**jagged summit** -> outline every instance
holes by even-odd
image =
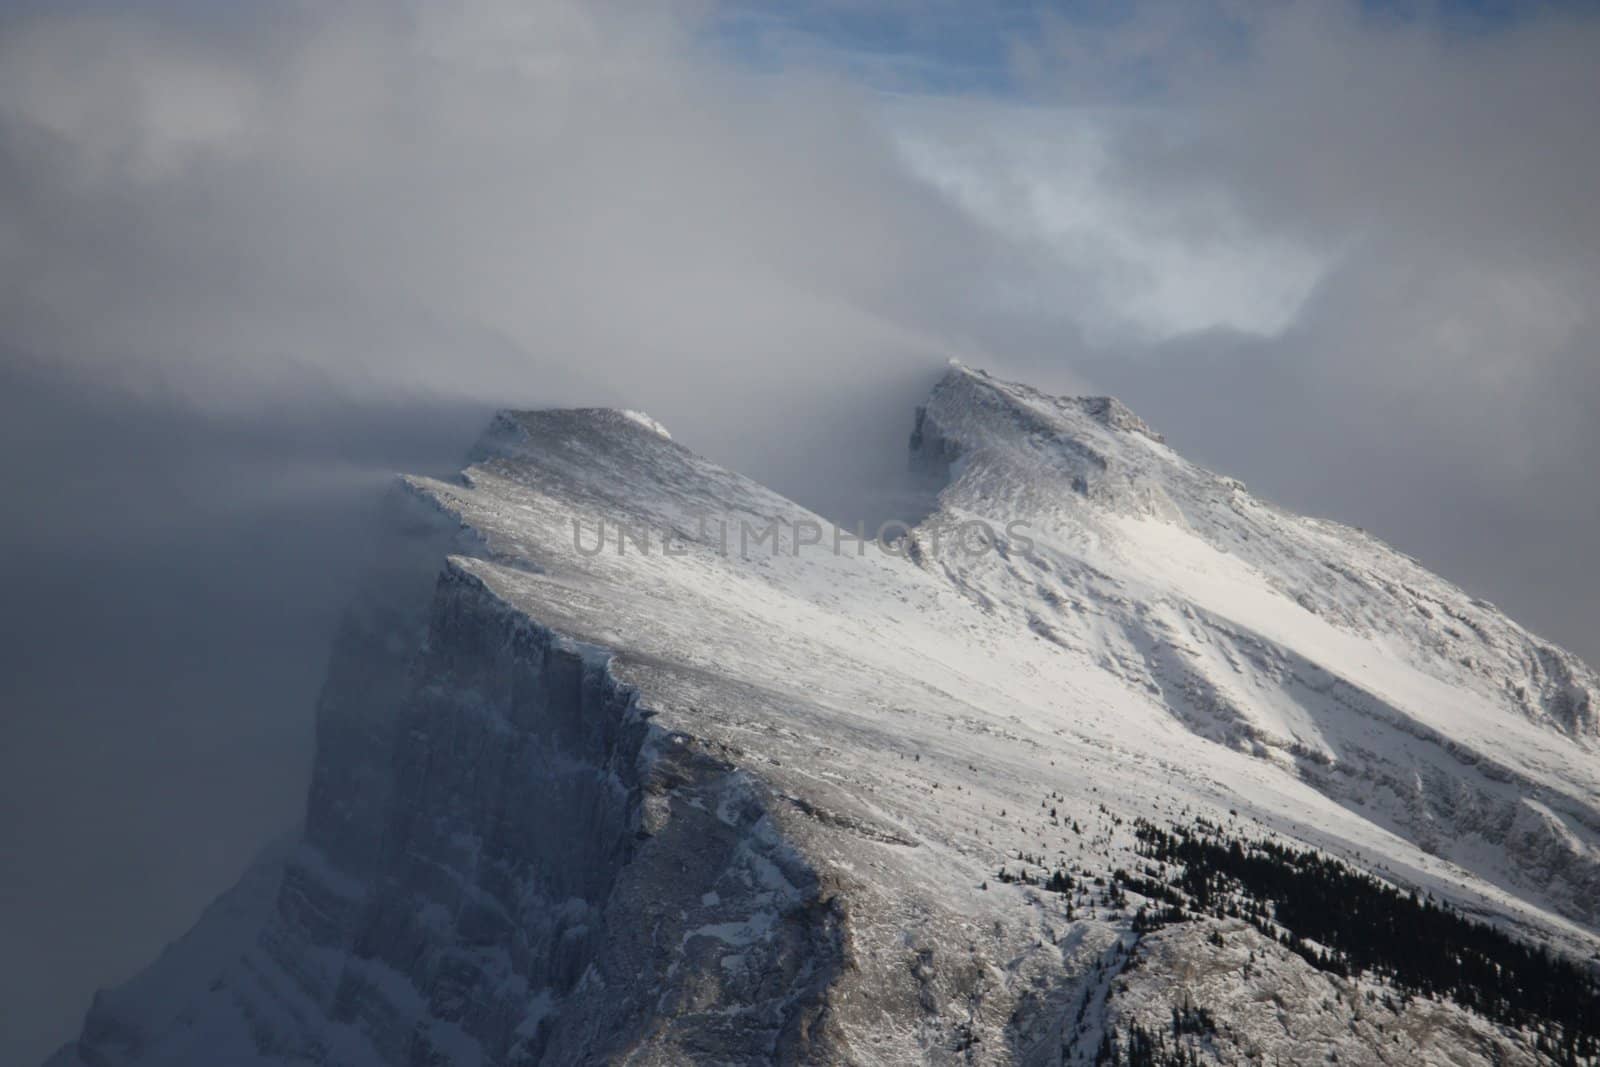
[[[1589,1005],[1580,972],[1558,972],[1574,1001],[1531,997],[1556,972],[1461,920],[1411,903],[1412,888],[1580,961],[1600,949],[1600,785],[1594,676],[1587,667],[1372,538],[1260,503],[1236,482],[1188,463],[1114,400],[1055,397],[954,367],[915,416],[911,457],[940,487],[934,512],[893,544],[841,538],[813,513],[616,410],[508,412],[497,417],[458,480],[406,479],[428,516],[340,635],[318,710],[318,752],[303,834],[286,856],[273,855],[134,985],[98,1000],[81,1039],[55,1065],[512,1065],[589,1063],[1091,1063],[1105,1042],[1158,1031],[1223,1061],[1379,1063],[1406,1034],[1408,1063],[1545,1062]],[[1437,976],[1384,943],[1233,879],[1196,885],[1173,851],[1195,840],[1187,870],[1248,855],[1307,893],[1336,884],[1392,923],[1428,922],[1440,931]]]
[[[489,434],[511,425],[588,425],[598,428],[630,429],[640,427],[661,438],[671,441],[671,434],[665,426],[645,412],[631,409],[599,407],[582,407],[578,408],[504,409],[495,414]]]
[[[952,360],[948,371],[934,390],[930,403],[938,403],[947,408],[966,407],[975,414],[992,416],[1003,411],[1011,412],[1014,418],[1026,419],[1029,414],[1037,415],[1049,426],[1062,414],[1075,410],[1096,419],[1111,429],[1139,433],[1161,443],[1165,439],[1153,430],[1118,398],[1111,396],[1054,396],[1022,383],[1004,381],[983,370]]]
[[[597,440],[609,438],[618,442],[633,441],[635,447],[653,447],[665,441],[674,449],[680,449],[665,426],[643,412],[606,407],[582,407],[578,408],[502,409],[496,413],[468,456],[469,466],[496,455],[513,455],[563,436],[582,435]]]
[[[1410,557],[1351,527],[1286,512],[1252,496],[1238,480],[1188,463],[1116,400],[1057,398],[962,367],[952,369],[917,415],[912,462],[942,471],[949,484],[941,498],[949,510],[1027,518],[1076,555],[1099,555],[1090,545],[1120,545],[1140,580],[1168,586],[1172,576],[1193,573],[1190,564],[1171,571],[1168,554],[1202,546],[1216,557],[1206,568],[1244,566],[1240,584],[1226,585],[1209,598],[1221,616],[1238,618],[1242,587],[1262,585],[1343,634],[1384,638],[1407,663],[1431,677],[1511,704],[1523,716],[1590,738],[1600,733],[1600,679],[1574,656],[1514,624],[1495,608],[1432,574]],[[1064,510],[1072,499],[1092,506]],[[1439,727],[1459,735],[1461,723]]]

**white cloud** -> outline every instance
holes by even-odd
[[[39,736],[88,744],[109,712],[159,715],[169,733],[123,732],[132,747],[213,725],[222,698],[134,708],[87,663],[79,616],[147,613],[151,585],[180,561],[203,596],[159,590],[175,631],[210,635],[209,611],[276,617],[303,642],[350,561],[317,545],[303,488],[307,469],[370,472],[388,462],[450,464],[441,444],[411,447],[424,408],[585,402],[645,408],[683,441],[811,501],[845,506],[898,471],[918,376],[953,354],[1062,388],[1072,366],[1117,384],[1181,446],[1296,504],[1362,522],[1593,653],[1600,580],[1588,563],[1600,526],[1592,464],[1599,453],[1600,135],[1591,103],[1600,97],[1600,22],[1546,12],[1488,32],[1458,34],[1337,4],[1164,3],[1096,28],[1054,20],[1014,48],[1031,99],[885,95],[871,86],[935,81],[925,56],[830,55],[815,33],[762,74],[729,62],[697,7],[558,0],[459,7],[422,1],[401,5],[163,6],[85,16],[38,4],[0,18],[0,419],[17,440],[3,460],[18,512],[3,559],[63,607],[56,652],[86,687],[68,701],[49,670],[33,678],[38,705],[6,719],[13,766],[55,769]],[[149,817],[147,782],[62,768],[56,789],[119,814],[96,841],[89,817],[58,834],[80,857],[126,846],[130,865],[75,883],[38,881],[20,914],[38,931],[76,929],[95,885],[137,881],[152,850],[181,856],[190,844]],[[72,1017],[72,998],[145,957],[161,934],[146,911],[94,943],[90,973],[40,966],[0,1001]],[[237,765],[174,802],[209,818],[294,807],[293,776]],[[172,690],[227,694],[227,679],[197,680],[154,632],[117,637]],[[321,668],[252,637],[217,649],[270,679]],[[216,868],[175,863],[153,895],[198,906],[216,889]],[[396,422],[344,425],[356,398],[423,397]],[[125,544],[133,529],[190,534],[183,547]],[[106,573],[76,591],[75,537]],[[33,600],[17,597],[16,633],[38,633]],[[280,782],[274,808],[238,782]],[[943,84],[992,80],[990,65]]]
[[[904,154],[917,174],[952,197],[984,225],[1039,253],[1043,271],[1021,283],[1008,277],[1006,299],[1014,312],[1025,315],[1068,302],[1092,344],[1162,341],[1185,333],[1221,328],[1266,335],[1281,333],[1293,320],[1336,254],[1251,223],[1222,190],[1207,186],[1149,191],[1122,183],[1117,142],[1127,126],[1173,126],[1166,135],[1178,136],[1181,116],[998,103],[950,107],[938,101],[895,109],[893,121]]]

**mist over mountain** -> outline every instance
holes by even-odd
[[[137,972],[305,811],[317,698],[340,621],[390,523],[384,496],[395,472],[449,477],[496,410],[596,406],[647,410],[694,452],[844,524],[923,514],[903,453],[909,418],[955,357],[1058,395],[1119,395],[1187,458],[1243,479],[1257,499],[1363,528],[1591,663],[1600,656],[1600,579],[1587,563],[1596,536],[1597,256],[1596,19],[1580,5],[1143,3],[1116,14],[1060,5],[775,5],[741,1],[657,9],[559,2],[452,10],[429,4],[211,9],[189,4],[15,4],[0,13],[0,478],[13,505],[0,529],[0,682],[9,712],[0,720],[0,941],[14,948],[0,984],[0,1058],[33,1063],[76,1032],[92,992]]]
[[[954,363],[913,414],[909,465],[939,484],[929,514],[895,541],[848,541],[813,512],[681,445],[650,415],[601,407],[498,413],[457,477],[408,476],[387,500],[385,548],[342,623],[317,703],[316,746],[303,832],[271,849],[145,972],[97,996],[81,1034],[50,1067],[117,1064],[739,1062],[1137,1063],[1276,1059],[1382,1063],[1397,1037],[1414,1062],[1577,1062],[1600,1054],[1595,898],[1600,678],[1582,663],[1363,532],[1282,511],[1176,454],[1148,424],[1113,397],[1057,397]]]

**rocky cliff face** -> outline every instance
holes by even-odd
[[[636,690],[615,681],[600,650],[562,638],[509,607],[469,573],[449,565],[427,607],[425,637],[408,648],[396,635],[416,633],[415,618],[369,609],[351,617],[337,644],[319,715],[319,753],[303,841],[286,855],[272,853],[232,896],[249,898],[244,921],[224,930],[208,918],[184,942],[190,948],[233,943],[210,955],[217,972],[198,1004],[154,1014],[138,990],[99,999],[78,1049],[64,1052],[60,1062],[246,1062],[504,1064],[593,1061],[625,1050],[638,1063],[794,1061],[827,1047],[821,998],[842,965],[843,933],[837,906],[803,858],[776,833],[758,785],[733,766],[653,727]],[[738,968],[718,964],[731,945],[742,949]]]
[[[1358,930],[1302,929],[1262,884],[1195,882],[1180,865],[1152,855],[1137,827],[1199,823],[1234,840],[1307,845],[1580,960],[1594,952],[1600,761],[1595,760],[1594,677],[1586,668],[1362,533],[1272,510],[1232,481],[1188,465],[1117,401],[1055,398],[955,367],[916,417],[912,462],[945,484],[936,513],[888,548],[847,539],[795,504],[691,454],[646,418],[615,411],[509,413],[498,418],[459,481],[409,480],[396,524],[403,534],[339,637],[319,708],[317,761],[303,834],[274,851],[143,976],[98,999],[82,1034],[53,1064],[112,1064],[1073,1063],[1125,1056],[1146,1031],[1207,1060],[1534,1062],[1577,1034],[1560,1004],[1521,1014],[1368,959]]]

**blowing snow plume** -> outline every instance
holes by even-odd
[[[322,657],[392,472],[450,473],[493,410],[583,404],[646,409],[688,446],[846,524],[898,517],[912,412],[954,355],[1065,392],[1079,376],[1110,385],[1181,447],[1296,507],[1358,521],[1584,651],[1596,652],[1588,547],[1596,539],[1594,299],[1594,20],[1552,7],[1499,20],[1339,5],[1140,5],[1125,17],[1075,22],[1068,12],[938,6],[909,21],[889,10],[734,3],[673,10],[557,2],[450,9],[428,3],[213,11],[190,5],[22,5],[0,16],[0,414],[6,429],[5,612],[1,889],[13,959],[0,992],[7,1057],[27,1062],[74,1030],[90,991],[147,958],[299,811]]]
[[[898,473],[907,410],[945,354],[917,312],[953,276],[969,225],[905,172],[864,116],[860,90],[800,78],[775,87],[706,59],[686,19],[555,3],[457,14],[434,8],[234,13],[13,10],[0,31],[0,320],[8,496],[18,504],[4,530],[7,719],[4,724],[6,944],[4,1059],[29,1062],[72,1030],[92,987],[152,954],[273,834],[295,822],[309,754],[310,713],[328,642],[381,487],[396,470],[453,470],[492,409],[580,403],[639,406],[670,422],[680,437],[826,506],[855,507],[861,486]]]
[[[97,999],[80,1035],[48,1067],[480,1064],[1144,1063],[1159,1039],[1170,1062],[1385,1062],[1399,1033],[1423,1064],[1574,1062],[1600,1050],[1600,983],[1585,960],[1594,952],[1600,677],[1370,535],[1270,507],[1232,480],[1188,463],[1126,406],[1106,398],[1060,397],[953,365],[924,399],[913,453],[946,481],[933,516],[894,544],[840,547],[802,506],[685,448],[642,414],[595,407],[498,414],[459,478],[407,477],[411,555],[340,628],[317,713],[317,749],[303,834],[269,853],[151,968]]]

